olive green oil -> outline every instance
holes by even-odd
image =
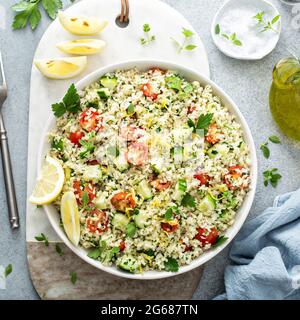
[[[295,139],[300,140],[300,60],[294,57],[289,57],[279,61],[274,68],[273,73],[273,80],[269,97],[270,108],[274,119],[282,131],[288,136]]]

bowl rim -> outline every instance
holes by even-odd
[[[208,250],[195,259],[188,265],[181,266],[177,272],[155,271],[147,271],[141,274],[134,274],[128,273],[119,269],[114,266],[105,266],[99,261],[88,257],[86,250],[78,246],[74,246],[67,237],[64,231],[56,221],[52,214],[53,209],[57,212],[51,204],[43,206],[49,221],[52,227],[63,242],[79,257],[89,264],[101,270],[116,276],[124,278],[143,280],[149,280],[166,278],[181,274],[192,270],[202,265],[214,257],[224,249],[233,239],[240,230],[250,211],[255,195],[257,183],[257,159],[255,146],[250,129],[246,121],[238,107],[230,97],[214,82],[197,71],[182,65],[163,60],[140,59],[138,60],[128,60],[108,65],[98,69],[87,75],[75,84],[76,89],[81,90],[98,79],[102,75],[119,69],[126,70],[136,68],[140,70],[146,70],[152,67],[159,67],[165,69],[177,71],[179,73],[185,73],[189,74],[188,78],[199,81],[203,85],[210,85],[214,94],[220,97],[221,102],[227,106],[230,113],[234,114],[243,131],[243,135],[249,148],[251,163],[251,180],[250,189],[238,211],[238,218],[234,222],[226,231],[226,236],[228,236],[228,240],[217,248]],[[38,154],[38,164],[37,173],[40,174],[41,169],[45,156],[45,145],[49,143],[47,137],[52,124],[56,121],[52,113],[45,125],[43,133],[41,137]]]

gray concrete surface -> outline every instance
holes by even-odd
[[[292,19],[295,15],[289,6],[284,5],[278,0],[273,0],[282,14],[283,24],[283,31],[279,44],[275,50],[261,61],[253,62],[238,61],[225,56],[215,48],[210,35],[210,24],[214,15],[224,0],[164,0],[185,16],[192,24],[201,36],[207,49],[211,68],[211,76],[214,81],[228,92],[239,106],[251,128],[256,145],[259,163],[259,171],[258,188],[250,217],[260,214],[264,208],[272,204],[274,197],[278,194],[291,191],[299,187],[300,176],[299,163],[300,145],[285,138],[278,130],[271,117],[268,106],[268,93],[271,82],[271,74],[274,64],[281,58],[288,55],[292,49],[296,54],[300,44],[299,30],[292,29]],[[40,38],[51,21],[44,15],[40,25],[34,33],[29,28],[19,31],[12,31],[11,26],[13,15],[9,7],[17,0],[0,0],[0,47],[4,58],[9,89],[9,96],[3,110],[8,132],[21,220],[21,228],[13,233],[9,227],[3,181],[2,170],[0,172],[0,265],[6,266],[10,262],[13,266],[13,272],[7,280],[7,290],[0,290],[0,299],[37,299],[38,297],[31,283],[27,267],[25,241],[25,217],[27,136],[29,89],[30,73],[33,55]],[[223,291],[223,273],[228,262],[228,250],[225,250],[207,264],[201,283],[194,297],[196,299],[209,299]],[[276,189],[271,187],[265,188],[262,182],[262,171],[269,167],[277,167],[283,177]],[[272,134],[280,135],[283,143],[279,145],[271,145],[271,156],[269,160],[263,158],[258,146]]]

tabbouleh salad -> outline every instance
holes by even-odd
[[[210,86],[202,87],[198,81],[189,82],[175,72],[153,68],[144,72],[136,69],[122,70],[107,74],[78,93],[73,84],[61,104],[52,105],[57,126],[49,135],[51,143],[50,155],[60,161],[65,171],[65,183],[62,192],[73,191],[76,196],[80,217],[80,246],[88,249],[89,258],[100,260],[104,265],[114,265],[128,272],[139,273],[151,270],[177,271],[179,267],[190,263],[205,251],[226,241],[225,231],[234,221],[236,212],[248,191],[250,182],[250,160],[248,147],[243,138],[243,132],[234,117],[213,93]],[[190,136],[191,143],[180,144],[181,139]],[[59,209],[61,195],[55,203]],[[202,142],[202,149],[198,145],[199,138]],[[169,156],[162,158],[167,152]]]

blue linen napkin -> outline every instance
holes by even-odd
[[[234,264],[227,267],[225,271],[225,285],[226,293],[215,298],[217,300],[225,299],[234,300],[295,299],[300,299],[300,188],[299,190],[276,197],[273,207],[268,208],[259,216],[247,222],[243,227],[234,241],[230,254],[230,257]]]

